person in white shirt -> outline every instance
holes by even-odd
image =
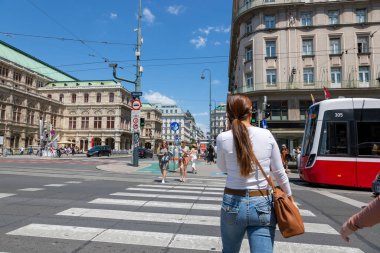
[[[272,173],[277,183],[292,201],[289,180],[285,172],[277,143],[269,130],[250,126],[252,114],[252,103],[248,97],[238,94],[228,96],[227,105],[227,112],[230,130],[219,134],[216,141],[217,145],[217,165],[221,171],[227,173],[227,177],[221,210],[221,232],[223,248],[223,253],[238,253],[246,232],[251,252],[269,253],[273,252],[273,248],[276,224],[276,219],[274,213],[272,190],[257,165],[253,163],[255,156],[263,168],[266,174]]]
[[[191,164],[192,172],[193,174],[197,174],[196,164],[197,156],[197,148],[196,144],[193,144],[191,151],[191,156],[190,154],[191,160]]]

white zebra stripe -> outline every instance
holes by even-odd
[[[89,203],[94,204],[102,204],[121,205],[125,205],[151,207],[176,208],[183,209],[208,210],[220,210],[220,205],[205,204],[195,203],[173,202],[150,201],[134,200],[116,199],[98,198],[94,200],[89,202]]]
[[[56,214],[62,216],[85,217],[108,219],[133,220],[153,222],[174,223],[180,223],[196,225],[220,226],[220,218],[215,216],[205,216],[195,215],[177,214],[155,213],[146,212],[124,211],[117,210],[97,209],[75,208],[71,208]],[[331,234],[339,234],[337,231],[327,224],[308,223],[304,223],[306,232],[314,233]]]
[[[222,201],[222,197],[215,197],[199,196],[181,195],[161,194],[138,193],[137,193],[118,192],[110,194],[110,195],[115,196],[136,197],[151,198],[155,198],[174,199],[182,199],[195,200],[200,199],[198,200],[212,201],[216,201],[220,202]]]
[[[123,230],[83,227],[37,224],[31,224],[7,233],[7,235],[40,237],[47,238],[75,240],[124,244],[148,246],[166,247],[176,249],[198,250],[205,251],[216,251],[220,252],[222,249],[221,237],[180,234],[157,232],[136,231],[130,230]],[[327,252],[342,253],[365,253],[359,249],[355,248],[334,246],[286,242],[275,242],[275,252],[285,252],[289,253],[304,252],[323,253]],[[242,252],[249,252],[248,241],[244,239],[242,247]]]
[[[0,193],[0,198],[4,198],[16,195],[17,194],[4,193]]]
[[[163,185],[157,185],[159,184],[153,185],[141,184],[136,187],[138,187],[145,188],[143,187],[152,188],[157,188],[174,189],[189,189],[211,191],[222,191],[224,190],[224,186],[223,188],[211,187],[192,186],[172,185],[167,184]]]
[[[45,190],[45,188],[23,188],[25,189],[21,189],[17,190],[20,191],[33,192],[36,191]]]
[[[102,198],[98,198],[88,203],[95,204],[102,204],[119,205],[123,205],[152,207],[175,208],[184,209],[207,210],[212,210],[217,211],[221,209],[220,205],[210,204],[193,203],[177,202],[150,201],[138,200],[115,199]],[[304,210],[300,209],[301,216],[316,216],[312,212],[308,210]]]
[[[205,192],[197,190],[193,191],[184,190],[166,189],[147,189],[135,187],[129,187],[131,188],[126,188],[126,190],[136,191],[151,192],[169,192],[184,193],[201,194],[219,195],[221,195],[224,193],[220,192]]]

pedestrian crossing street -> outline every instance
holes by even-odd
[[[130,224],[127,229],[121,229],[121,225],[116,227],[93,227],[53,224],[32,223],[8,232],[8,236],[39,238],[47,238],[52,240],[59,239],[124,245],[127,250],[129,245],[140,245],[142,253],[150,250],[144,251],[144,247],[154,247],[171,249],[186,249],[186,252],[199,251],[221,251],[221,239],[219,235],[219,224],[220,204],[222,200],[223,188],[221,184],[209,184],[205,186],[198,184],[156,184],[143,184],[127,188],[123,191],[109,194],[109,196],[90,200],[85,207],[72,207],[54,214],[58,217],[66,218],[95,220],[117,221],[124,224]],[[291,240],[282,239],[281,234],[276,233],[275,252],[285,253],[302,252],[325,253],[364,253],[358,248],[329,245],[315,244],[311,241],[295,242]],[[303,208],[302,203],[297,203],[304,218],[306,234],[311,234],[336,237],[337,241],[341,240],[338,232],[328,224],[318,223],[319,217],[311,211]],[[248,241],[244,239],[241,252],[249,252]],[[0,194],[0,198],[9,196]]]

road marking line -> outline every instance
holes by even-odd
[[[88,241],[106,230],[101,228],[80,227],[72,226],[68,226],[37,224],[30,224],[20,228],[13,231],[6,233],[9,235],[14,235],[31,236],[49,238],[62,239],[79,240],[84,241]]]
[[[23,188],[25,189],[21,189],[17,190],[20,191],[33,192],[36,191],[45,190],[45,188]]]
[[[153,185],[141,184],[136,187],[138,187],[145,188],[143,187],[153,188],[157,188],[174,189],[188,189],[197,190],[201,190],[210,191],[208,190],[222,191],[225,189],[223,188],[217,188],[213,187],[213,188],[204,187],[194,186],[183,186],[166,184],[164,185]]]
[[[315,192],[333,199],[337,200],[355,207],[362,208],[360,207],[366,206],[369,204],[367,203],[362,202],[349,198],[336,194],[327,191],[321,190],[313,190],[313,192]]]
[[[204,204],[193,203],[177,202],[170,202],[152,201],[130,200],[118,199],[114,199],[98,198],[94,200],[89,202],[91,204],[102,204],[121,205],[125,205],[151,207],[175,208],[180,209],[185,209],[206,210],[215,210],[217,211],[221,209],[220,205]]]
[[[4,193],[0,193],[0,198],[4,198],[16,195],[17,194]]]
[[[56,214],[61,216],[84,217],[92,218],[113,219],[127,220],[144,221],[154,222],[173,223],[179,223],[197,225],[220,226],[220,220],[219,216],[205,216],[195,215],[177,214],[155,213],[146,212],[126,211],[115,210],[99,209],[75,208],[71,208]],[[304,223],[305,227],[305,231],[311,233],[334,234],[340,234],[327,224],[308,223]]]
[[[205,251],[216,251],[220,252],[222,249],[221,237],[181,234],[157,232],[110,229],[85,227],[63,226],[57,225],[31,224],[7,233],[8,235],[42,237],[46,238],[63,239],[98,242],[138,245],[147,246],[166,247],[176,249],[198,250]],[[311,244],[284,242],[275,242],[274,249],[275,252],[286,252],[290,253],[303,252],[323,253],[327,252],[342,253],[365,253],[357,248],[334,246]],[[248,240],[244,238],[242,246],[242,252],[249,252]]]
[[[46,185],[43,186],[47,187],[59,187],[66,186],[66,184],[50,184]]]
[[[205,194],[216,195],[220,195],[223,193],[221,192],[213,192],[193,191],[183,190],[159,189],[149,189],[133,187],[129,187],[131,188],[126,188],[126,190],[136,191],[140,191],[157,192],[173,192],[182,193]]]
[[[83,182],[80,181],[68,181],[63,183],[67,184],[79,184]]]
[[[364,253],[363,251],[357,248],[348,247],[334,246],[327,245],[307,244],[302,243],[282,242],[275,242],[274,252],[285,252],[294,253],[303,252],[324,253],[328,252],[341,253]],[[246,241],[245,239],[247,247],[246,248],[248,251],[242,251],[244,252],[248,252],[249,248],[247,239]]]
[[[220,218],[215,216],[201,216],[181,214],[152,213],[146,212],[124,211],[115,210],[97,209],[75,208],[71,208],[56,214],[62,216],[85,217],[99,218],[108,219],[133,220],[140,221],[159,222],[172,223],[182,223],[187,224],[202,225],[219,226]]]
[[[138,193],[117,192],[109,195],[116,196],[136,197],[151,198],[155,198],[174,199],[182,199],[195,200],[200,199],[198,200],[212,201],[216,201],[220,202],[222,201],[222,197],[217,197],[197,196],[179,195],[159,194],[158,194]]]
[[[154,201],[132,200],[118,199],[98,198],[89,202],[91,204],[99,204],[120,205],[124,205],[144,207],[157,207],[170,208],[183,209],[206,210],[218,211],[222,208],[220,205],[210,204],[193,203],[179,202],[172,202]],[[300,209],[301,216],[305,216],[313,217],[315,216],[311,211],[307,210]]]

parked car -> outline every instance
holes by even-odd
[[[380,174],[379,172],[372,183],[372,190],[375,195],[379,195],[380,193]]]
[[[138,153],[140,158],[152,158],[153,156],[153,151],[150,149],[143,148],[139,148]]]
[[[87,157],[95,156],[99,157],[104,156],[110,156],[112,152],[110,146],[95,146],[91,148],[87,151]]]

